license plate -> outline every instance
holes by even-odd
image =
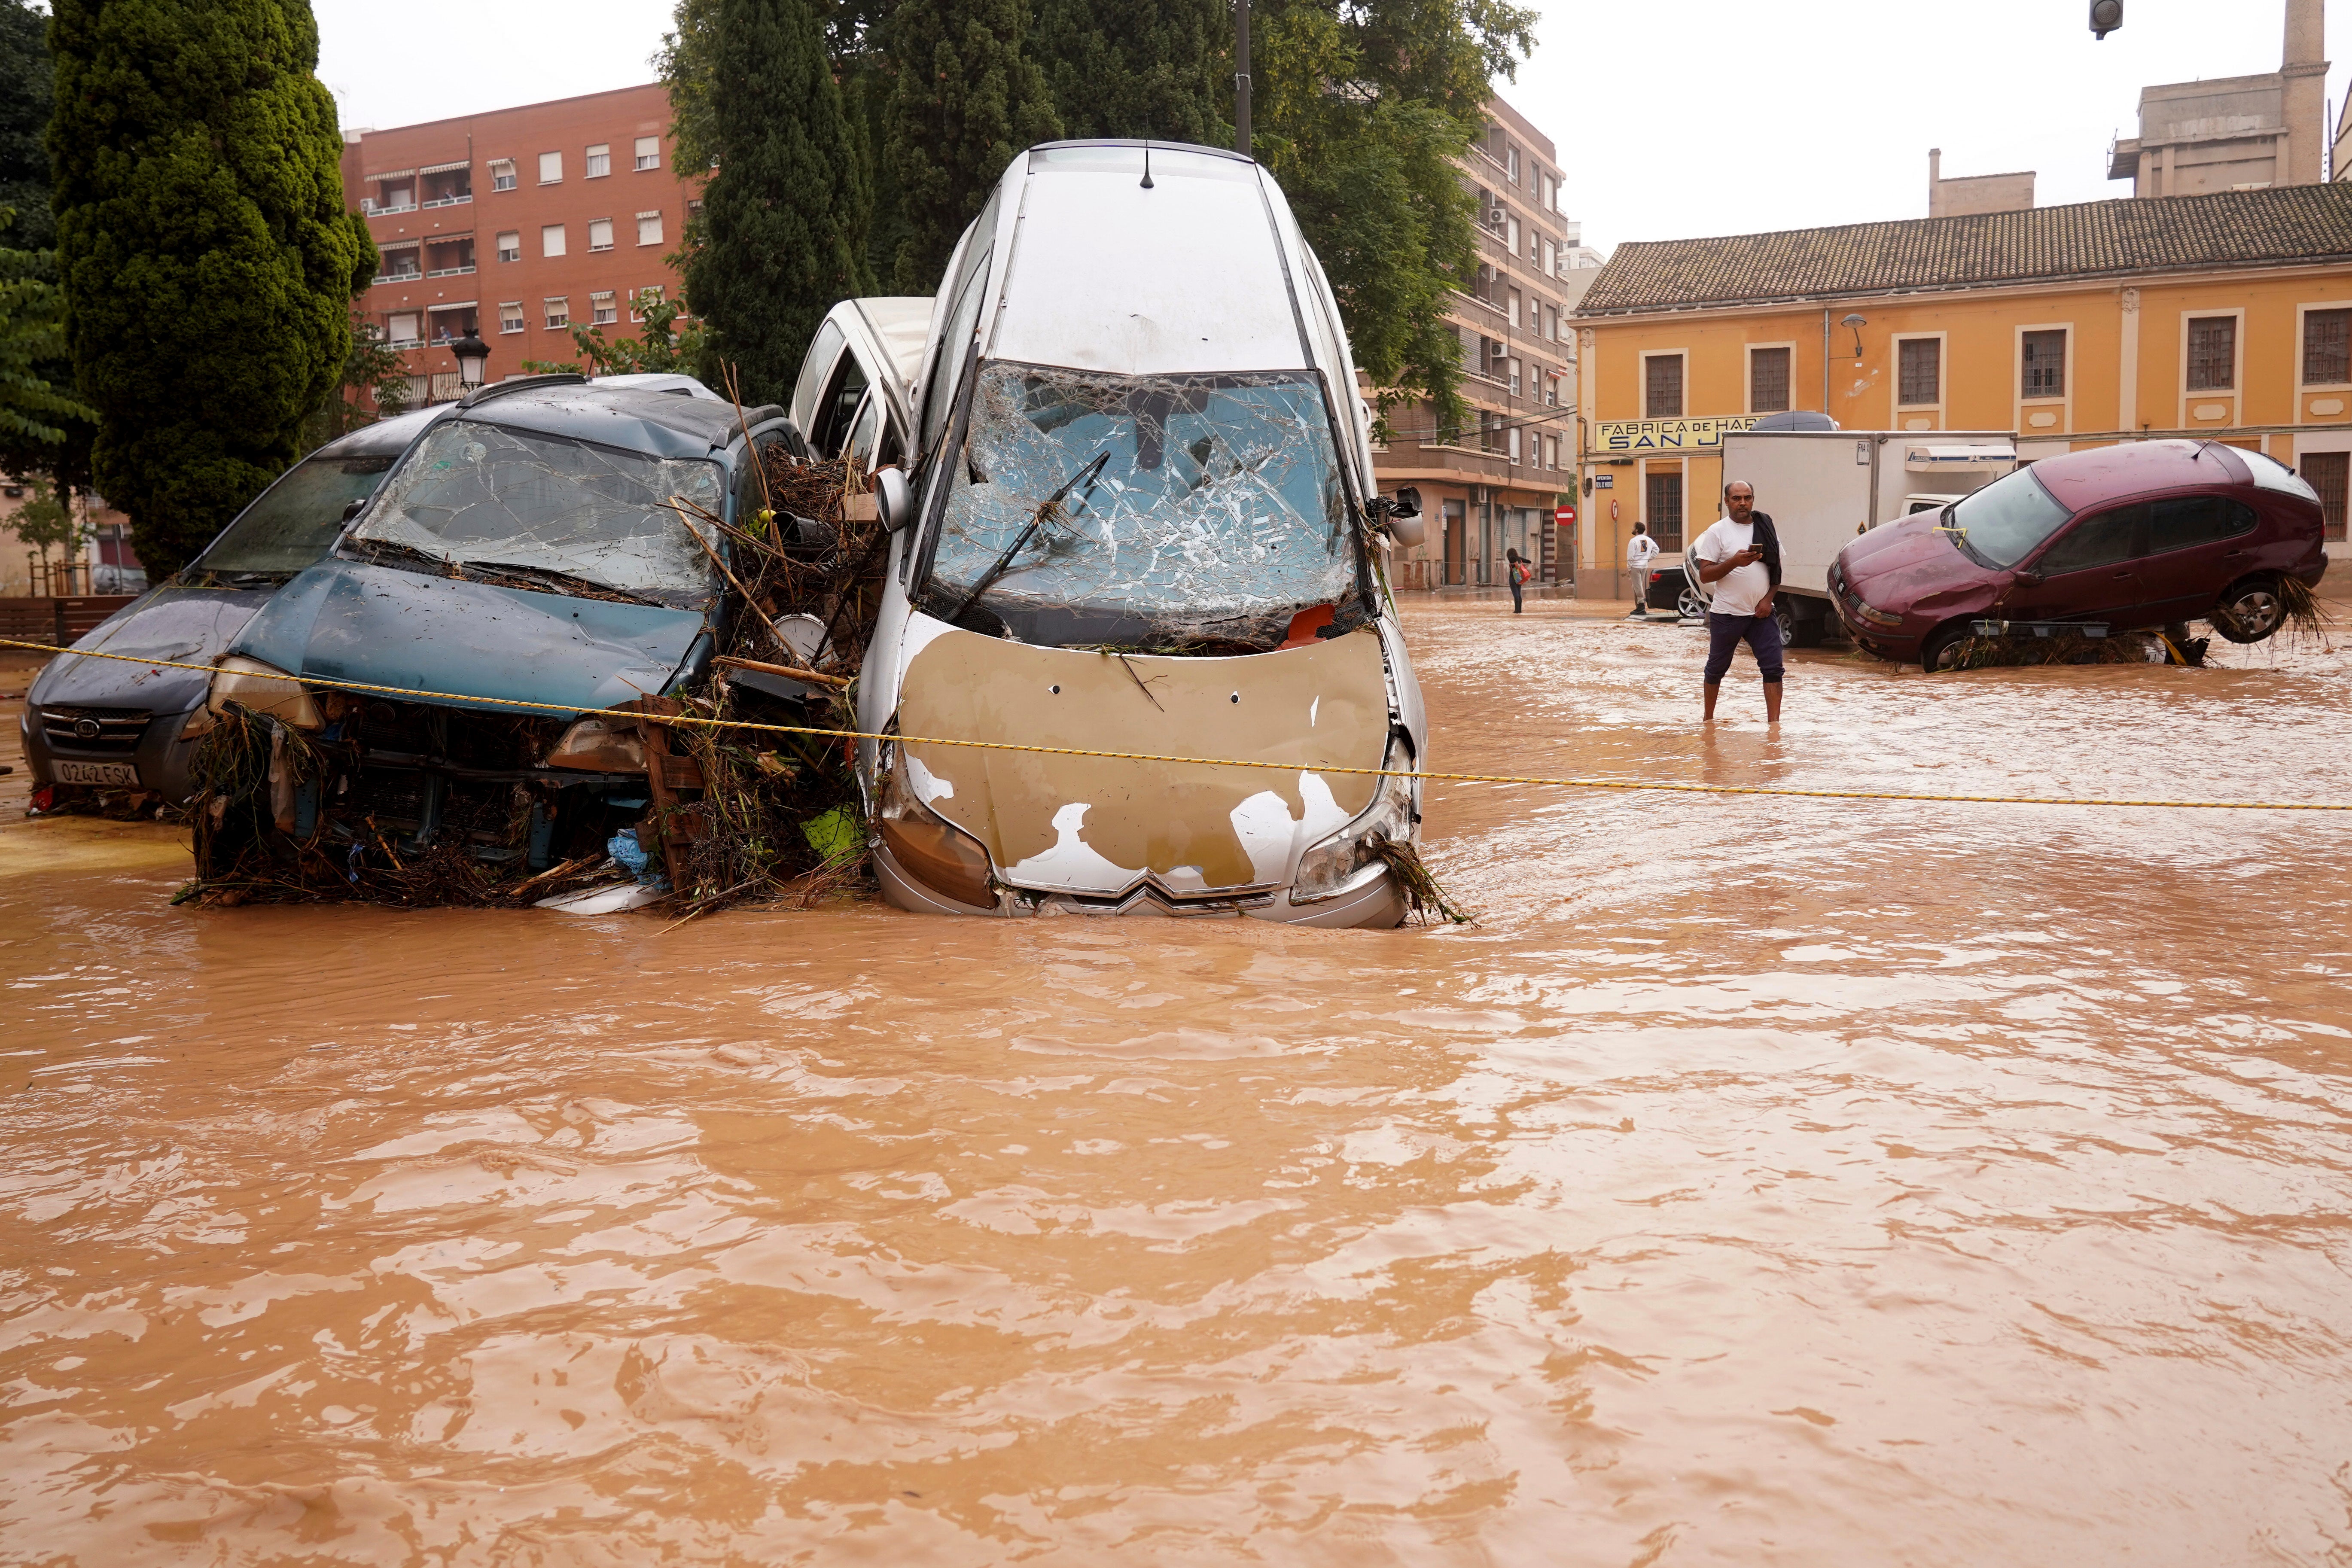
[[[107,784],[137,787],[141,783],[136,766],[126,763],[81,762],[59,760],[55,763],[58,783],[71,784]]]

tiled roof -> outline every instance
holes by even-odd
[[[1619,246],[1574,313],[1580,319],[1669,310],[2316,261],[2352,260],[2352,182],[2158,198],[2126,198],[2046,208]]]

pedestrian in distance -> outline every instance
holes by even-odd
[[[1650,563],[1659,552],[1657,542],[1647,534],[1645,522],[1636,521],[1626,552],[1627,569],[1633,584],[1633,608],[1629,618],[1647,618],[1646,593]]]
[[[1513,598],[1515,614],[1523,613],[1523,594],[1525,586],[1533,577],[1533,566],[1514,548],[1507,550],[1507,577]]]
[[[1724,514],[1698,539],[1690,554],[1699,581],[1716,585],[1708,615],[1709,649],[1703,674],[1703,719],[1710,722],[1715,717],[1721,682],[1738,644],[1745,640],[1755,656],[1763,683],[1768,723],[1778,723],[1781,711],[1784,668],[1782,638],[1773,614],[1773,598],[1780,581],[1779,545],[1769,520],[1755,513],[1752,486],[1736,479],[1724,487]]]

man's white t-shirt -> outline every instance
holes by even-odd
[[[1745,616],[1756,615],[1758,604],[1771,589],[1769,569],[1759,560],[1729,572],[1711,584],[1714,595],[1710,608],[1713,613]],[[1750,547],[1755,531],[1752,523],[1736,523],[1727,517],[1719,519],[1701,535],[1691,553],[1697,559],[1711,563],[1723,562]]]
[[[1628,542],[1626,555],[1628,570],[1640,584],[1649,563],[1659,552],[1659,547],[1652,537],[1645,533],[1634,534]]]

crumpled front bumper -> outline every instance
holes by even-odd
[[[872,859],[885,900],[893,906],[911,912],[1022,918],[1049,915],[1141,916],[1183,919],[1248,918],[1327,929],[1391,929],[1403,923],[1409,911],[1404,897],[1386,867],[1371,868],[1333,895],[1305,903],[1293,903],[1286,889],[1232,898],[1171,898],[1148,883],[1115,899],[1002,892],[995,907],[969,905],[939,893],[900,869],[885,844],[877,841],[871,847]]]

